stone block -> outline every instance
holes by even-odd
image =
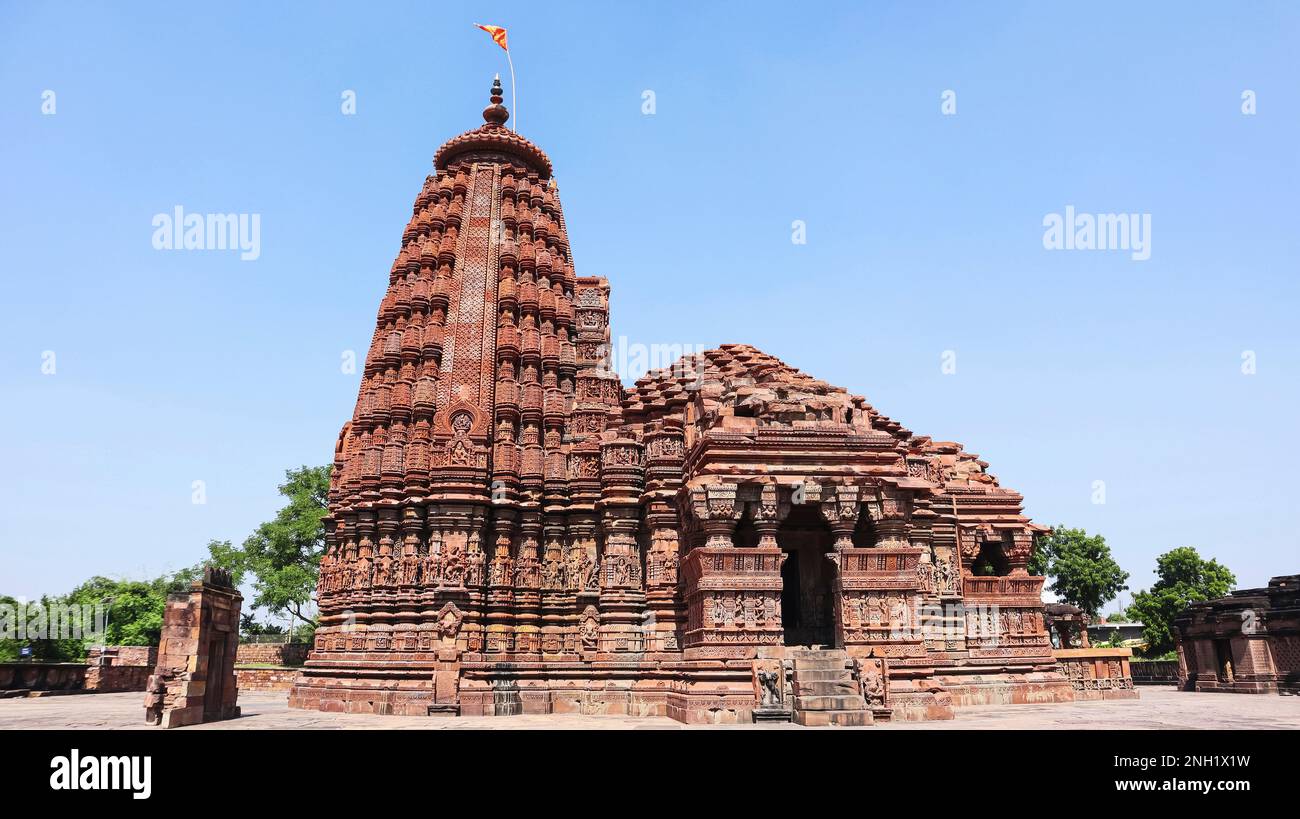
[[[873,717],[869,711],[861,710],[835,711],[796,711],[794,721],[798,724],[810,727],[843,726],[850,727],[859,727],[873,724]]]
[[[795,696],[795,710],[848,710],[865,708],[865,702],[860,695],[828,695],[824,696]]]

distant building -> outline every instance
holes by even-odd
[[[1244,693],[1281,693],[1300,694],[1300,575],[1272,577],[1267,587],[1232,591],[1231,595],[1190,605],[1175,621],[1175,641],[1178,655],[1180,684],[1187,690]]]
[[[1110,641],[1118,630],[1120,642],[1131,641],[1140,641],[1143,637],[1144,624],[1140,622],[1122,622],[1118,621],[1108,622],[1103,619],[1100,623],[1090,623],[1087,629],[1091,643],[1102,643]]]

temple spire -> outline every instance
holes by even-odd
[[[509,111],[503,104],[503,91],[499,74],[494,77],[493,84],[490,93],[490,105],[482,111],[485,122],[490,126],[503,127],[510,117]]]

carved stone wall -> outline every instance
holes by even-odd
[[[1131,669],[1131,648],[1076,648],[1072,649],[1058,649],[1053,653],[1074,690],[1076,701],[1111,699],[1137,699],[1139,694],[1135,687]]]

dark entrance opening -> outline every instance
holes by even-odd
[[[1182,654],[1187,672],[1187,675],[1183,685],[1183,690],[1195,691],[1198,674],[1196,642],[1185,643]]]
[[[833,598],[834,564],[825,557],[833,546],[833,536],[827,524],[813,508],[800,506],[793,508],[777,533],[778,544],[787,554],[782,570],[782,617],[785,646],[834,645],[834,602]]]
[[[979,576],[1006,576],[1010,571],[1010,566],[1002,544],[995,541],[985,541],[981,546],[977,556],[972,566],[972,574]]]
[[[791,642],[792,630],[800,628],[802,623],[801,598],[799,591],[800,568],[799,563],[799,552],[788,552],[781,570],[782,582],[781,600],[782,610],[782,620],[786,645],[797,645],[797,642]]]
[[[216,720],[221,719],[221,715],[225,676],[223,672],[225,664],[225,634],[219,633],[213,633],[209,641],[208,652],[208,668],[204,698],[204,720]]]
[[[1217,675],[1219,683],[1225,683],[1230,684],[1234,682],[1231,645],[1229,640],[1223,639],[1217,639],[1214,643],[1218,666]]]

